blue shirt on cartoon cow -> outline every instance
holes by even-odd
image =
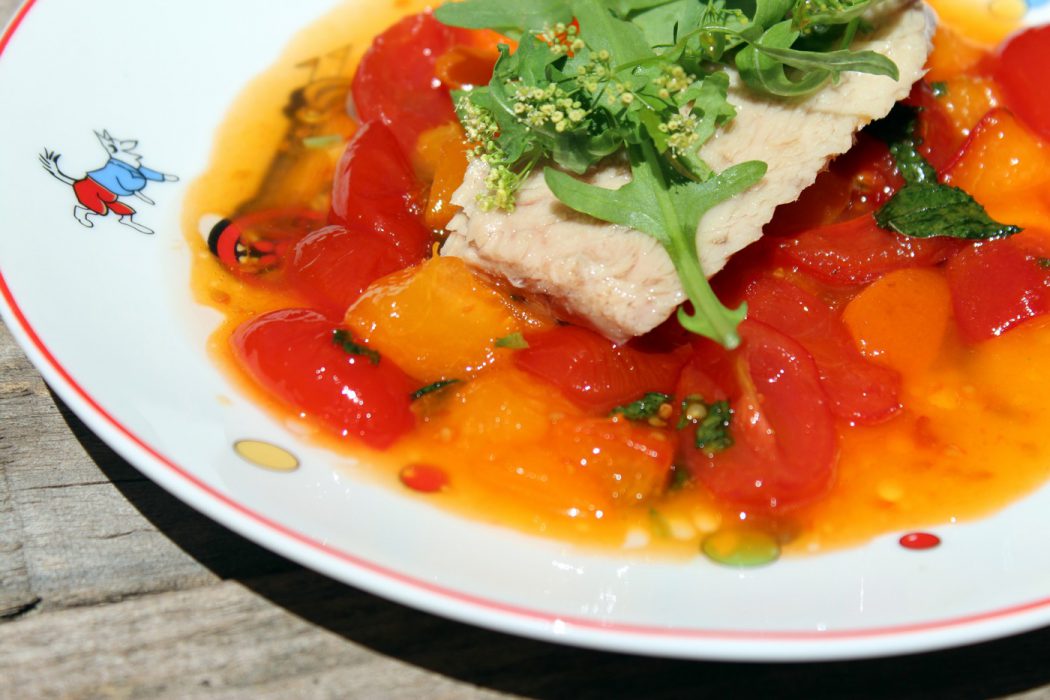
[[[110,159],[102,168],[88,172],[87,176],[118,196],[127,196],[132,195],[146,187],[148,181],[161,182],[165,179],[163,174],[142,165],[137,168],[116,159]]]

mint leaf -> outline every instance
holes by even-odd
[[[611,409],[610,415],[621,415],[632,421],[646,421],[651,418],[657,417],[662,406],[667,405],[672,397],[668,394],[652,392],[631,403]]]
[[[333,342],[348,354],[356,356],[362,356],[369,360],[371,364],[376,365],[380,364],[381,357],[378,352],[358,343],[354,341],[350,333],[342,329],[338,329],[333,332]]]
[[[439,391],[447,387],[462,382],[458,379],[445,379],[429,384],[412,393],[410,397],[411,401],[416,401],[428,395]]]
[[[1018,226],[1001,224],[990,217],[982,205],[961,189],[943,184],[927,182],[907,185],[897,192],[875,215],[876,223],[882,228],[915,238],[925,238],[937,236],[977,240],[1009,236],[1022,231]]]
[[[681,405],[681,415],[677,428],[695,430],[694,443],[696,448],[711,454],[725,450],[735,444],[730,432],[733,412],[728,402],[724,400],[708,403],[699,395],[686,396]]]
[[[921,140],[914,135],[918,110],[908,107],[898,107],[881,123],[876,126],[875,133],[889,141],[889,148],[905,184],[874,216],[878,227],[904,235],[917,238],[944,237],[979,240],[1009,236],[1022,231],[1019,227],[1000,223],[991,218],[983,206],[962,189],[940,183],[937,171],[920,152]]]

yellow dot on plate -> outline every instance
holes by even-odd
[[[255,440],[242,440],[234,443],[234,449],[237,454],[247,461],[259,467],[275,471],[288,472],[296,470],[299,466],[299,460],[293,453],[271,443]]]

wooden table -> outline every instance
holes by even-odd
[[[1027,697],[1050,698],[1050,629],[960,650],[896,659],[830,664],[752,665],[671,661],[569,649],[480,630],[401,607],[308,571],[247,541],[193,511],[150,482],[103,444],[54,396],[0,324],[0,698],[71,697],[110,698],[166,697],[361,698],[635,697],[798,696],[986,697],[1022,693]],[[0,0],[0,22],[12,16],[16,0]]]

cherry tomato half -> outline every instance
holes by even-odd
[[[1025,251],[1012,240],[1006,239],[969,246],[954,256],[947,266],[947,274],[956,320],[964,336],[974,342],[998,336],[1022,322],[1044,314],[1050,309],[1050,292],[1047,288],[1050,272],[1042,267],[1039,260]]]
[[[374,281],[414,264],[416,260],[401,250],[387,237],[374,231],[350,231],[340,226],[329,226],[313,232],[295,245],[288,268],[289,282],[319,309],[336,317],[342,317],[348,309]]]
[[[1030,127],[1046,139],[1050,139],[1050,92],[1046,90],[1045,79],[1050,72],[1050,25],[1029,29],[1011,38],[1001,50],[995,76],[1004,90],[1007,106]]]
[[[378,120],[395,129],[395,136],[403,154],[413,153],[418,136],[432,127],[456,119],[448,87],[436,79],[435,68],[438,59],[456,45],[472,43],[470,32],[449,27],[437,21],[429,12],[408,16],[377,37],[371,47],[362,58],[352,83],[352,94],[357,113],[362,122]]]
[[[342,226],[352,230],[372,230],[388,237],[400,249],[417,260],[422,260],[430,251],[434,238],[421,221],[423,186],[416,180],[409,162],[398,150],[392,131],[380,122],[371,122],[360,128],[347,147],[339,163],[334,181],[329,223]]]
[[[854,423],[871,424],[888,419],[900,410],[900,376],[894,370],[870,363],[861,355],[841,318],[821,299],[786,281],[764,276],[750,285],[746,295],[750,318],[763,322],[800,343],[812,356],[817,366],[822,385],[830,400],[830,406],[837,416]]]
[[[871,215],[864,215],[857,218],[808,230],[794,238],[781,243],[783,251],[802,271],[822,281],[834,284],[851,285],[868,283],[893,270],[932,265],[942,262],[959,246],[955,241],[941,238],[922,239],[910,238],[880,229]]]
[[[670,393],[674,388],[679,371],[688,359],[689,350],[684,346],[672,351],[650,351],[631,344],[617,345],[592,331],[572,326],[563,326],[551,330],[525,335],[529,347],[514,353],[515,364],[520,368],[553,384],[569,399],[581,406],[603,412],[637,399],[649,392]]]
[[[827,491],[833,478],[838,450],[834,419],[812,357],[801,345],[762,322],[747,320],[739,326],[743,345],[731,354],[709,343],[685,369],[675,393],[679,401],[699,394],[708,403],[728,396],[733,413],[729,429],[734,444],[716,453],[697,448],[695,432],[687,427],[679,432],[679,454],[684,466],[719,499],[743,508],[752,508],[762,512],[783,511],[804,504]]]
[[[317,312],[299,309],[287,309],[266,314],[245,323],[234,332],[230,340],[236,359],[257,383],[279,400],[301,414],[316,419],[340,436],[357,439],[374,448],[387,447],[414,426],[410,395],[417,387],[404,373],[389,361],[349,352],[335,342],[336,324]]]

